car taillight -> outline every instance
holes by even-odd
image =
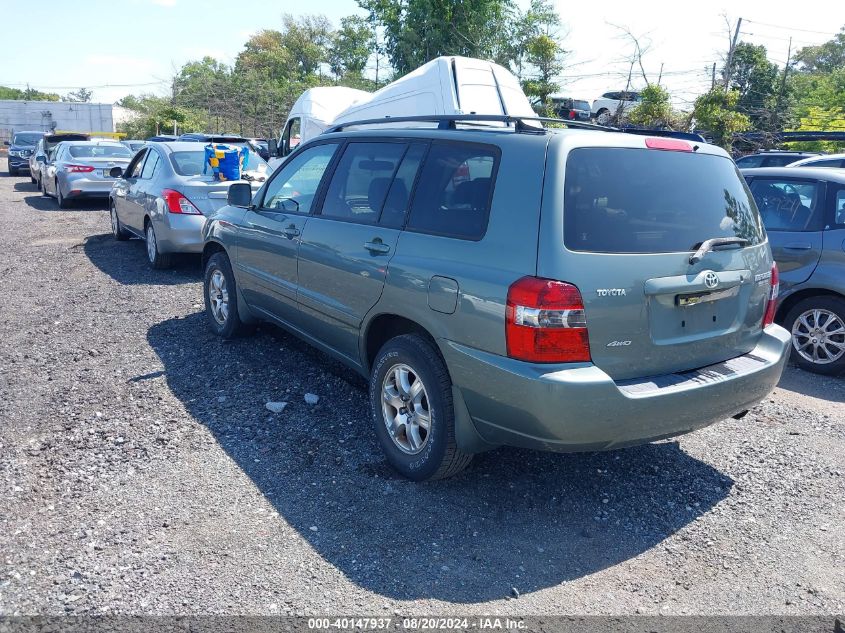
[[[779,293],[779,274],[777,264],[773,262],[771,271],[770,288],[762,325],[764,328],[774,323],[777,300]]]
[[[164,189],[161,194],[166,203],[170,213],[181,214],[201,215],[201,212],[191,201],[178,191],[168,189]]]
[[[69,173],[88,173],[93,172],[95,168],[93,166],[79,165],[70,164],[65,167]]]
[[[523,277],[512,284],[508,290],[506,313],[506,339],[508,356],[520,360],[545,363],[586,362],[591,360],[584,306],[580,292],[576,286],[560,281],[531,277]]]
[[[568,115],[570,119],[575,119],[576,117],[576,112],[573,110],[571,110]]]

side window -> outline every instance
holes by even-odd
[[[303,149],[283,165],[268,184],[261,204],[261,208],[277,211],[305,213],[310,212],[322,178],[338,147],[338,143],[329,143]]]
[[[763,161],[762,164],[763,167],[781,167],[786,165],[797,160],[793,157],[789,157],[774,155],[772,156],[766,156]]]
[[[488,216],[499,153],[491,148],[472,144],[432,144],[421,171],[407,226],[410,230],[478,241],[486,231]]]
[[[835,224],[841,227],[845,225],[845,188],[841,188],[836,192],[834,209],[835,211],[835,218],[834,220]]]
[[[767,178],[756,178],[751,185],[751,190],[767,231],[820,231],[823,220],[821,195],[822,188],[819,182],[804,180],[783,180]]]
[[[843,161],[839,159],[829,159],[827,160],[823,160],[815,161],[810,164],[804,165],[807,167],[824,167],[837,168],[843,166]]]
[[[754,168],[762,166],[763,156],[759,155],[750,155],[741,158],[736,161],[736,164],[741,168]]]
[[[426,143],[412,143],[408,149],[396,173],[385,200],[379,222],[383,226],[394,228],[399,228],[403,226],[411,193],[413,190],[419,168],[428,146]]]
[[[147,149],[141,149],[128,166],[125,172],[125,178],[136,178],[140,177],[145,157],[148,151]]]
[[[149,155],[143,167],[141,175],[141,179],[151,179],[156,172],[159,162],[159,157],[158,152],[149,149],[148,153]]]
[[[394,175],[407,146],[402,143],[348,143],[328,186],[320,215],[327,217],[352,220],[365,223],[375,223],[379,217]]]

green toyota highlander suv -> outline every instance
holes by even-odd
[[[230,337],[255,320],[274,321],[368,378],[373,428],[389,462],[403,475],[418,480],[449,476],[466,467],[473,454],[502,444],[556,451],[591,451],[619,448],[686,433],[730,416],[741,417],[777,385],[789,351],[789,334],[773,322],[779,280],[755,203],[730,157],[719,148],[697,141],[590,129],[544,129],[533,121],[452,115],[439,118],[437,127],[422,127],[418,120],[391,119],[390,125],[347,124],[298,147],[253,197],[247,183],[229,188],[229,203],[204,224],[204,290],[209,324],[221,336]]]

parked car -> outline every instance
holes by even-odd
[[[591,107],[588,101],[569,98],[552,98],[552,102],[556,117],[564,119],[589,122],[591,118]]]
[[[780,300],[775,320],[792,332],[793,358],[804,369],[823,374],[838,374],[845,371],[845,238],[845,170],[791,166],[787,168],[764,168],[743,170],[766,227],[773,254],[780,271]]]
[[[376,435],[390,463],[404,476],[417,480],[449,476],[465,467],[473,453],[502,444],[560,451],[589,451],[619,448],[689,432],[730,416],[741,417],[778,383],[789,348],[789,333],[772,322],[778,277],[756,207],[731,158],[718,147],[681,140],[596,130],[544,130],[530,124],[496,128],[462,124],[468,117],[432,117],[438,128],[402,129],[403,117],[353,132],[338,126],[299,146],[255,195],[237,182],[229,190],[229,205],[210,217],[203,228],[204,290],[209,327],[221,337],[234,337],[245,323],[265,319],[286,328],[368,378],[370,407]]]
[[[11,141],[4,141],[4,145],[9,146],[8,155],[8,172],[9,176],[16,176],[24,169],[29,170],[29,157],[33,154],[35,147],[39,141],[44,135],[44,131],[20,131],[13,134]]]
[[[790,165],[805,158],[816,157],[820,155],[818,153],[794,151],[770,150],[765,150],[746,155],[736,159],[737,166],[741,168],[772,167],[780,167]]]
[[[42,184],[42,174],[49,159],[55,155],[55,150],[60,142],[67,141],[79,141],[90,140],[90,136],[85,133],[76,133],[62,132],[60,133],[48,133],[42,135],[29,159],[29,167],[32,181],[43,191]]]
[[[161,135],[154,136],[146,139],[147,142],[166,142],[175,141],[180,138],[176,135],[171,135],[163,134]]]
[[[627,113],[641,101],[641,97],[639,93],[631,91],[621,91],[617,92],[608,92],[603,94],[600,98],[593,101],[591,113],[596,122],[602,125],[607,125],[612,121],[614,116],[618,114],[623,115]]]
[[[793,167],[841,168],[845,168],[845,154],[830,154],[826,155],[818,155],[802,159],[790,164]]]
[[[49,159],[41,168],[41,189],[44,196],[55,196],[60,208],[67,208],[72,200],[86,198],[108,198],[114,179],[110,172],[116,166],[125,166],[132,156],[131,151],[123,145],[114,141],[62,141],[55,149],[54,157]]]
[[[173,253],[199,253],[202,249],[201,229],[206,215],[226,204],[226,190],[233,183],[214,181],[210,170],[204,170],[205,158],[204,147],[194,142],[179,142],[159,143],[151,142],[137,152],[125,169],[114,170],[113,175],[117,177],[110,195],[110,211],[112,231],[116,240],[127,240],[132,234],[146,240],[148,260],[152,268],[165,268],[170,266]],[[268,164],[255,153],[250,153],[244,166],[244,177],[249,179],[256,190],[264,181],[268,172]]]
[[[147,141],[130,139],[131,140],[125,140],[119,141],[124,145],[128,147],[133,153],[137,152],[140,149],[146,144]]]

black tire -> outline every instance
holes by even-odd
[[[206,315],[210,327],[215,334],[225,339],[232,339],[247,332],[249,328],[241,321],[238,311],[238,304],[236,283],[228,256],[225,252],[217,252],[210,257],[205,266],[203,289]],[[227,311],[224,319],[219,320],[215,313],[212,303],[212,279],[217,273],[221,274],[225,282],[225,299],[227,306]],[[219,290],[219,285],[214,285],[219,291],[215,293],[219,300],[223,298]]]
[[[37,179],[36,181],[35,177],[30,174],[31,183],[33,184],[37,184]]]
[[[369,396],[372,417],[377,437],[389,463],[403,476],[416,481],[439,479],[453,476],[468,466],[473,455],[462,451],[456,445],[454,412],[450,377],[444,362],[431,342],[422,336],[408,333],[389,340],[378,353],[374,361],[370,377]],[[407,449],[400,448],[399,442],[407,442],[407,430],[396,441],[387,428],[387,417],[383,409],[383,392],[387,375],[403,365],[410,369],[415,380],[422,380],[429,419],[429,428],[419,451],[411,455]]]
[[[8,173],[9,177],[14,177],[18,175],[18,171],[17,170],[10,167],[8,169]]]
[[[39,179],[39,188],[41,192],[42,197],[49,197],[48,193],[47,193],[45,184],[43,180],[44,179]]]
[[[124,229],[117,215],[115,205],[113,201],[111,201],[109,206],[110,214],[110,220],[114,239],[118,241],[127,241],[130,237],[129,233]]]
[[[70,202],[63,195],[58,181],[55,182],[56,192],[56,196],[58,205],[60,209],[65,209],[69,208]]]
[[[153,224],[149,219],[145,224],[146,250],[148,262],[151,268],[158,270],[166,269],[172,266],[172,257],[170,253],[165,253],[161,252],[158,243]]]
[[[815,356],[822,360],[825,354],[836,359],[825,362],[813,362],[812,357],[813,346],[811,337],[816,325],[814,315],[806,314],[815,310],[821,310],[819,321],[822,330],[845,328],[845,299],[836,296],[822,295],[801,300],[788,312],[783,324],[792,334],[793,349],[791,359],[801,368],[814,373],[833,376],[845,373],[845,351],[837,357],[836,345],[845,345],[845,333],[838,333],[828,338],[835,345],[821,346]],[[809,359],[802,355],[800,348],[808,343],[810,344],[804,349]],[[805,324],[798,322],[802,315],[806,315]],[[831,323],[834,318],[839,321]],[[808,330],[806,322],[811,326]]]

